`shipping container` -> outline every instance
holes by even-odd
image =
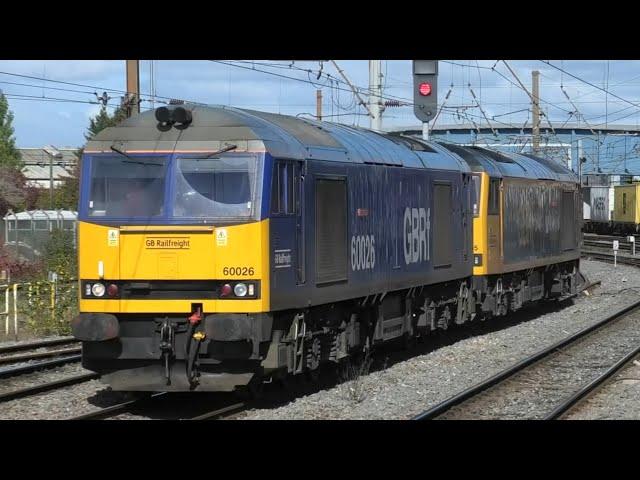
[[[633,184],[629,185],[620,185],[614,187],[615,191],[614,196],[615,202],[613,220],[615,224],[627,224],[627,226],[637,226],[640,222],[640,205],[638,204],[640,197],[637,190],[640,188],[640,184]]]
[[[610,197],[609,192],[610,188],[605,186],[582,187],[583,207],[583,220],[598,223],[607,223],[610,219]]]

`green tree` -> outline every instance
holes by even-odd
[[[90,119],[90,124],[87,132],[84,137],[88,140],[92,138],[105,128],[115,126],[126,118],[126,109],[122,106],[118,107],[111,115],[107,110],[104,104],[97,115]]]
[[[54,204],[55,208],[60,208],[68,210],[76,210],[78,206],[79,190],[79,179],[82,150],[79,150],[76,154],[78,158],[76,164],[70,172],[70,176],[63,179],[61,185],[54,190]]]
[[[19,211],[34,208],[37,204],[39,194],[37,188],[26,186],[26,178],[18,168],[0,165],[0,219],[7,213],[8,209]]]
[[[10,110],[6,96],[0,90],[0,165],[18,169],[22,166],[20,154],[15,145],[14,130],[12,125],[14,117]]]
[[[9,109],[8,101],[4,94],[0,90],[0,218],[5,214],[9,208],[16,210],[31,204],[35,201],[36,193],[25,186],[26,180],[21,171],[22,163],[20,154],[15,145],[14,130],[12,123],[14,118],[13,114]]]

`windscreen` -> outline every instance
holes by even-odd
[[[175,196],[173,204],[173,216],[187,218],[244,218],[253,216],[255,206],[254,202],[256,186],[257,164],[255,157],[234,155],[226,157],[212,158],[181,158],[177,159]]]
[[[93,158],[92,165],[90,191],[88,202],[88,214],[92,217],[129,218],[156,217],[162,215],[164,201],[165,181],[167,174],[167,159],[162,157],[142,157],[106,156]]]

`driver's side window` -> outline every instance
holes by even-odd
[[[299,167],[296,162],[284,161],[278,161],[274,164],[271,191],[271,214],[288,215],[296,214],[299,210]]]

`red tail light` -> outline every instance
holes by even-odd
[[[118,286],[114,284],[110,284],[107,288],[107,294],[111,297],[115,297],[118,295],[119,291]]]
[[[220,295],[221,297],[225,297],[231,294],[232,292],[232,288],[230,284],[226,284],[221,287]]]

